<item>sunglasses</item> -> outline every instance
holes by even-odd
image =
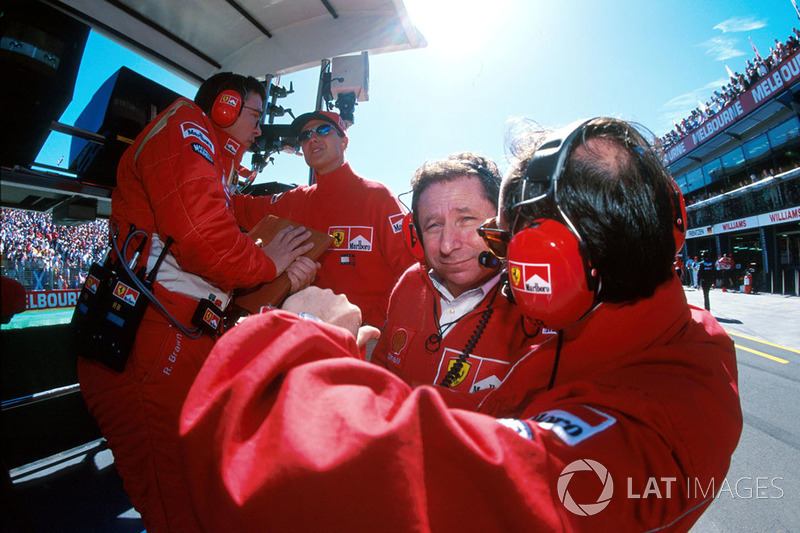
[[[499,229],[497,225],[497,216],[487,220],[480,226],[477,229],[478,234],[484,241],[494,255],[499,259],[506,259],[507,255],[508,245],[511,239],[511,232]]]
[[[327,124],[322,124],[313,129],[301,131],[297,138],[300,143],[308,141],[311,137],[312,133],[316,133],[319,137],[324,137],[330,134],[334,126]]]

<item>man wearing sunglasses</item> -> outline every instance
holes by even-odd
[[[521,313],[501,292],[502,263],[493,259],[488,247],[477,232],[478,226],[497,212],[500,182],[497,166],[492,161],[468,151],[440,159],[426,161],[412,177],[412,210],[415,233],[424,252],[424,259],[406,271],[392,292],[386,326],[372,355],[372,362],[385,367],[411,385],[435,384],[461,391],[474,392],[497,386],[505,377],[513,362],[511,358],[524,343],[530,341],[524,330]],[[533,326],[530,335],[537,334]]]
[[[483,228],[500,255],[507,257],[510,289],[525,316],[557,329],[558,334],[521,353],[501,385],[471,395],[440,387],[411,387],[385,369],[358,360],[357,344],[362,331],[302,320],[284,310],[265,314],[229,334],[228,343],[212,353],[194,385],[184,406],[181,429],[199,518],[207,529],[314,530],[320,527],[348,531],[687,531],[708,507],[724,480],[742,428],[733,343],[709,312],[688,305],[681,285],[671,269],[675,249],[683,243],[685,215],[679,193],[659,156],[635,128],[621,120],[600,118],[531,137],[532,142],[517,145],[517,158],[501,184],[498,228]],[[322,294],[318,306],[303,309],[336,323],[353,311]],[[464,397],[482,396],[476,407],[462,409]]]
[[[345,132],[347,127],[339,114],[327,111],[317,111],[299,115],[292,124],[306,162],[313,171],[315,184],[303,186],[264,199],[264,209],[274,215],[332,235],[333,244],[319,259],[321,264],[314,285],[342,294],[361,309],[364,322],[380,328],[384,325],[390,292],[400,276],[412,263],[413,259],[403,241],[400,223],[404,213],[398,200],[384,184],[363,178],[355,173],[346,159],[345,153],[349,140]]]

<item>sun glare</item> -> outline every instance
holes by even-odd
[[[412,21],[425,37],[431,52],[441,53],[449,56],[469,54],[478,50],[498,31],[503,15],[510,12],[513,0],[494,0],[490,2],[483,0],[405,0],[405,5]]]

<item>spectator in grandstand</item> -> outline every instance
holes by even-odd
[[[2,208],[2,231],[1,238],[3,254],[6,260],[6,268],[30,290],[49,288],[55,287],[55,280],[61,272],[68,277],[72,275],[69,271],[88,268],[92,262],[100,260],[104,254],[108,232],[107,220],[100,220],[76,226],[60,227],[54,224],[49,214]]]
[[[776,38],[775,45],[770,47],[770,53],[764,58],[757,54],[753,61],[748,60],[743,74],[735,73],[730,79],[730,83],[722,86],[720,92],[715,90],[709,102],[706,102],[706,112],[704,116],[697,116],[694,110],[690,116],[676,124],[674,129],[664,135],[660,140],[661,147],[668,149],[702,125],[707,118],[716,114],[746,91],[757,81],[764,76],[797,49],[799,31],[793,27],[793,33],[787,40],[785,44]]]
[[[678,490],[658,498],[611,497],[608,475],[642,491],[656,479],[671,479],[678,488],[701,479],[705,486],[723,482],[742,428],[735,350],[731,339],[709,313],[689,306],[670,265],[683,236],[677,226],[673,182],[648,144],[629,124],[613,119],[598,119],[533,139],[503,180],[497,229],[484,233],[496,253],[508,258],[512,295],[526,317],[564,329],[550,340],[526,352],[503,383],[474,395],[427,386],[412,388],[388,371],[358,360],[358,331],[352,325],[359,312],[345,300],[311,287],[282,309],[251,317],[220,340],[192,386],[181,417],[183,454],[198,518],[206,531],[311,531],[321,528],[338,531],[627,531],[688,530],[714,498]],[[305,320],[292,312],[305,310],[335,323]],[[555,498],[567,480],[572,497]]]

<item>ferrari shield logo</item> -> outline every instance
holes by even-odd
[[[463,382],[466,377],[469,373],[471,367],[470,363],[465,361],[461,367],[460,371],[456,379],[451,382],[451,388],[454,388]],[[451,359],[448,363],[447,371],[449,372],[459,359]]]
[[[342,246],[345,241],[345,234],[344,230],[334,230],[331,235],[333,238],[333,243],[334,247],[339,248]]]
[[[203,321],[210,325],[214,329],[218,328],[220,319],[220,317],[214,313],[209,309],[207,309],[203,318]]]
[[[512,280],[512,285],[516,287],[520,286],[521,274],[520,268],[516,266],[512,266],[510,270],[510,272]]]

